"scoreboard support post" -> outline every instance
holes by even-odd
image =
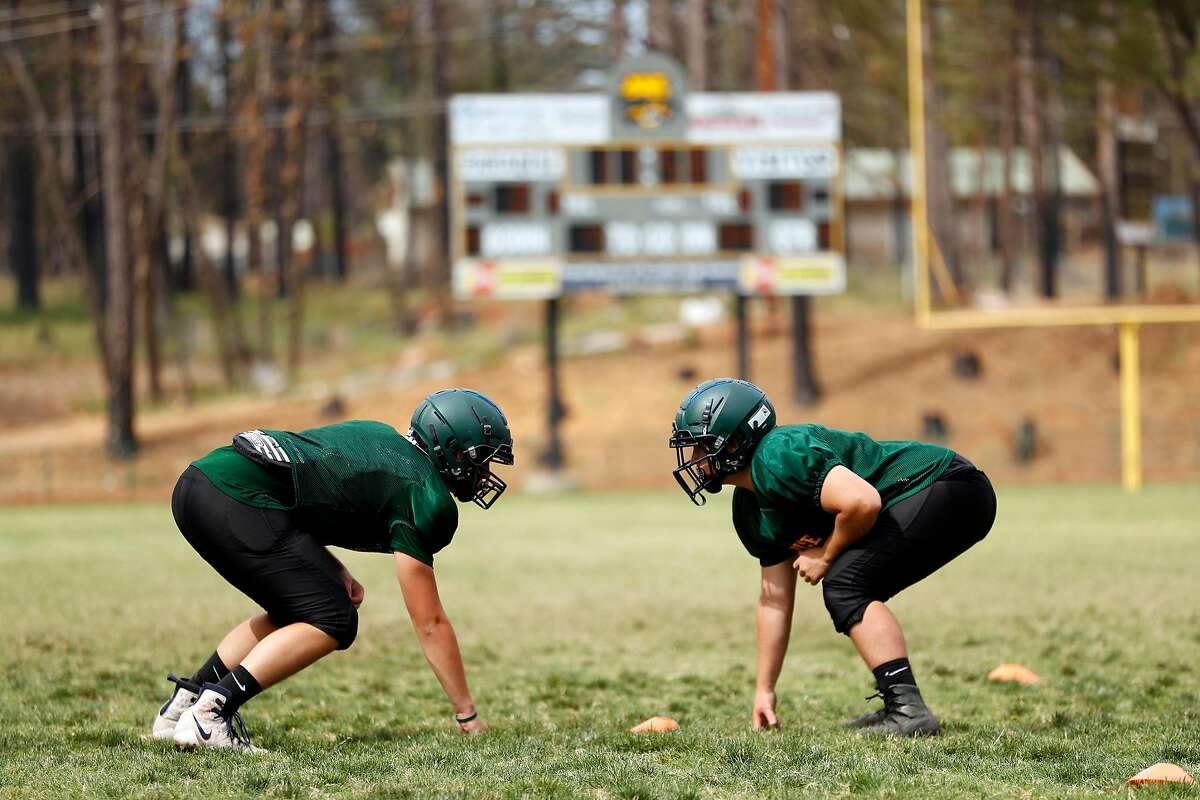
[[[735,295],[736,340],[737,362],[737,374],[740,379],[750,381],[749,329],[748,310],[748,298],[740,293]]]
[[[811,322],[810,318],[811,302],[807,295],[792,296],[793,382],[793,392],[795,401],[800,405],[806,407],[816,404],[820,397],[820,389],[813,372],[813,361],[810,345],[811,341],[810,330]]]
[[[544,466],[553,471],[561,468],[565,460],[560,435],[560,423],[564,415],[564,407],[561,398],[559,344],[558,338],[560,309],[560,298],[554,297],[545,301],[545,322],[547,378],[547,445],[541,459]]]

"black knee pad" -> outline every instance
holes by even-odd
[[[309,620],[310,624],[334,638],[338,644],[337,650],[344,650],[350,647],[357,637],[358,629],[358,616],[357,609],[347,600],[344,607],[337,612],[324,615],[317,619]]]
[[[875,599],[868,596],[861,586],[857,586],[851,581],[847,579],[844,571],[832,576],[827,575],[823,582],[823,599],[836,631],[846,635],[852,627],[861,621],[867,607]]]

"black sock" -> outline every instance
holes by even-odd
[[[899,658],[877,666],[873,671],[877,686],[882,692],[894,685],[903,684],[916,685],[908,658]]]
[[[243,704],[261,692],[262,688],[256,679],[243,667],[239,665],[233,672],[227,675],[217,684],[230,695],[222,710],[222,715],[227,718],[231,717],[239,708]]]
[[[190,682],[200,685],[207,683],[218,683],[229,674],[229,671],[215,650],[202,667],[193,674]]]

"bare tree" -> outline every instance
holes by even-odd
[[[266,163],[272,136],[265,126],[264,108],[270,105],[273,90],[272,37],[273,0],[257,0],[256,13],[246,13],[239,27],[239,36],[244,52],[253,54],[253,85],[244,93],[241,104],[239,133],[245,152],[244,193],[246,200],[246,222],[248,241],[248,270],[256,276],[257,310],[257,356],[268,361],[273,355],[272,328],[272,311],[276,285],[263,253],[264,245],[262,234],[266,204]],[[281,233],[277,231],[276,247]]]
[[[42,186],[46,189],[44,198],[61,232],[60,241],[65,249],[69,262],[88,265],[85,271],[88,298],[95,340],[106,382],[110,369],[109,347],[105,325],[106,309],[103,285],[99,282],[100,273],[88,256],[88,251],[69,201],[68,182],[61,172],[56,152],[52,146],[51,123],[44,102],[25,59],[15,45],[6,38],[0,38],[4,59],[12,75],[30,116],[34,134],[31,138],[43,167],[42,174]]]
[[[19,309],[36,310],[40,307],[39,279],[40,275],[39,254],[35,234],[37,222],[36,175],[33,153],[27,136],[15,135],[8,139],[8,158],[7,181],[9,189],[7,216],[9,232],[8,243],[8,256],[17,284],[16,304]]]
[[[450,273],[449,166],[447,150],[448,138],[448,124],[445,103],[449,95],[449,46],[440,34],[443,29],[444,4],[433,0],[422,0],[419,6],[416,25],[418,40],[428,43],[424,61],[424,96],[432,100],[437,108],[429,117],[426,134],[422,138],[433,166],[437,195],[431,228],[436,232],[431,263],[427,265],[426,286],[437,307],[438,315],[443,323],[450,322],[452,307],[449,277]]]
[[[151,78],[157,111],[155,120],[152,152],[147,155],[137,147],[141,137],[132,137],[132,156],[141,178],[141,191],[132,193],[131,223],[130,227],[136,254],[134,274],[137,304],[140,313],[138,321],[145,347],[148,389],[151,397],[157,400],[163,396],[161,373],[162,363],[158,310],[162,295],[162,271],[156,263],[164,250],[162,239],[168,163],[174,137],[176,102],[175,82],[179,40],[173,29],[182,24],[182,11],[176,6],[169,17],[172,30],[163,37],[163,50],[158,67]]]
[[[1005,293],[1011,292],[1014,283],[1018,248],[1017,230],[1014,221],[1013,201],[1014,191],[1012,176],[1013,170],[1013,158],[1017,136],[1017,82],[1014,50],[1010,47],[1006,58],[1007,72],[1001,91],[1002,98],[1000,106],[1003,110],[999,133],[1001,165],[1001,183],[997,209],[997,223],[1001,261],[1000,286]]]
[[[322,45],[319,67],[319,97],[326,110],[327,121],[322,130],[325,167],[324,173],[332,218],[334,277],[337,282],[344,282],[348,274],[346,255],[346,213],[341,123],[338,109],[341,91],[341,66],[337,50],[334,46],[337,31],[333,13],[328,3],[320,3],[316,37]],[[496,80],[507,79],[503,40],[499,35],[502,29],[503,19],[498,0],[492,0],[493,39],[492,44],[493,62],[496,66]]]
[[[1116,232],[1119,209],[1119,185],[1117,161],[1116,118],[1115,89],[1111,80],[1102,77],[1097,86],[1097,105],[1096,136],[1098,171],[1101,190],[1101,205],[1105,262],[1105,296],[1111,300],[1121,295],[1121,271],[1120,248]]]
[[[1033,231],[1038,253],[1039,275],[1039,292],[1047,298],[1056,294],[1056,276],[1058,247],[1057,170],[1057,149],[1054,145],[1056,134],[1047,121],[1046,106],[1055,104],[1053,99],[1045,97],[1039,89],[1039,75],[1045,66],[1041,38],[1041,21],[1036,0],[1014,0],[1017,34],[1018,93],[1022,134],[1030,162],[1031,197],[1033,201]]]
[[[625,21],[625,0],[612,0],[609,30],[610,58],[615,63],[619,62],[625,55],[627,33]]]
[[[1153,9],[1166,58],[1166,69],[1153,76],[1156,87],[1174,109],[1196,153],[1193,163],[1200,163],[1200,114],[1197,110],[1196,81],[1196,53],[1200,52],[1200,10],[1195,3],[1182,0],[1154,0]],[[1200,169],[1193,167],[1190,177],[1193,218],[1193,231],[1196,241],[1200,245]]]
[[[926,139],[926,170],[929,222],[936,243],[955,283],[961,286],[963,282],[956,218],[950,171],[949,147],[942,112],[942,96],[935,56],[938,38],[935,23],[936,9],[930,8],[928,13],[922,15],[924,95],[925,99],[924,111]]]
[[[648,46],[653,50],[665,53],[674,53],[674,37],[671,0],[649,0],[648,27]]]
[[[293,225],[303,214],[301,197],[305,179],[304,170],[309,114],[313,99],[312,58],[313,11],[311,3],[303,6],[288,39],[288,53],[290,72],[287,91],[289,106],[284,118],[284,143],[285,159],[281,177],[286,209],[284,215],[287,225],[279,234],[280,238],[290,237]],[[304,269],[308,255],[293,248],[287,266],[288,313],[287,367],[290,381],[297,380],[301,364],[304,303]]]
[[[239,286],[235,266],[234,243],[239,205],[239,196],[237,186],[237,160],[233,134],[227,131],[222,134],[223,163],[220,178],[220,212],[224,218],[226,247],[223,266],[227,290],[235,305],[239,294]],[[219,52],[219,69],[221,77],[222,109],[226,117],[231,117],[235,114],[234,97],[233,64],[230,52],[232,48],[232,32],[230,21],[233,16],[232,0],[221,0],[217,13],[217,41]]]
[[[708,0],[688,0],[685,25],[686,35],[685,50],[689,88],[693,91],[704,91],[707,85],[708,65]]]
[[[118,0],[105,0],[101,7],[100,34],[101,50],[100,73],[100,126],[103,143],[103,180],[106,208],[107,293],[108,299],[107,334],[109,361],[107,388],[107,409],[108,415],[107,448],[113,457],[128,458],[135,452],[137,444],[133,429],[134,409],[133,373],[134,359],[134,309],[128,236],[129,212],[127,185],[129,132],[124,111],[125,107],[122,3]]]

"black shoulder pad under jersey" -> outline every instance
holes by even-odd
[[[233,446],[242,455],[264,466],[275,468],[291,469],[292,463],[290,458],[275,438],[257,429],[240,433],[233,437]]]

